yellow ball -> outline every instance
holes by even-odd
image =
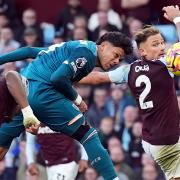
[[[166,55],[166,59],[168,66],[168,70],[174,74],[174,75],[179,76],[180,76],[180,42],[175,44],[170,48],[168,49]]]

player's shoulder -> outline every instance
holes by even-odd
[[[76,51],[75,52],[81,51],[81,53],[91,53],[95,56],[97,56],[97,52],[96,43],[92,41],[84,40],[80,40],[76,41],[70,41],[68,42],[71,48],[72,48]]]

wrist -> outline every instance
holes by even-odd
[[[180,23],[180,16],[176,17],[173,19],[174,24]]]
[[[23,116],[27,114],[32,114],[33,112],[30,106],[28,106],[26,107],[22,109],[21,109]]]
[[[82,97],[78,94],[78,95],[74,102],[76,105],[80,105],[82,101]]]

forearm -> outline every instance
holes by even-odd
[[[5,54],[1,56],[0,57],[0,65],[10,62],[13,62],[27,59],[28,58],[35,58],[40,51],[44,49],[45,48],[39,48],[27,47],[24,47],[20,48],[16,50],[9,53]]]
[[[107,73],[103,72],[93,71],[95,72],[92,72],[85,77],[77,83],[84,84],[90,84],[97,85],[103,83],[109,83],[110,81],[109,77],[108,77]]]
[[[18,105],[20,105],[21,109],[22,109],[28,106],[29,105],[28,101],[26,97],[26,93],[22,83],[21,77],[20,76],[17,72],[13,71],[9,71],[5,76],[7,86],[9,91],[14,98]]]

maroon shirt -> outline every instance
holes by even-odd
[[[7,87],[6,82],[4,77],[0,76],[0,125],[5,122],[7,122],[11,121],[11,119],[15,113],[16,109],[17,109],[17,105],[15,101],[9,92]]]
[[[38,142],[40,145],[46,165],[49,166],[55,165],[68,163],[74,161],[78,161],[79,157],[80,157],[79,153],[79,149],[78,145],[75,140],[61,133],[58,133],[51,130],[50,128],[46,127],[40,127],[37,137],[38,138]]]
[[[179,112],[177,98],[174,85],[174,80],[170,75],[165,65],[159,60],[155,61],[150,61],[140,60],[134,62],[131,66],[130,71],[128,77],[128,84],[132,92],[135,97],[140,110],[140,115],[143,121],[143,129],[142,133],[143,139],[153,145],[169,145],[177,143],[179,138],[180,132],[179,126],[180,122],[180,114]]]

